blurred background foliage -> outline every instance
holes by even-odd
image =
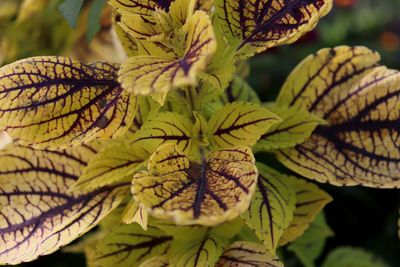
[[[274,100],[287,75],[302,59],[324,47],[331,47],[344,44],[351,45],[363,45],[378,51],[382,54],[382,63],[391,68],[400,69],[400,0],[335,0],[335,5],[330,15],[322,20],[315,31],[308,34],[295,44],[269,50],[263,54],[257,56],[250,61],[250,74],[247,80],[265,102]],[[110,9],[105,8],[101,15],[100,31],[89,45],[85,38],[87,14],[91,1],[86,1],[76,30],[71,29],[57,9],[62,0],[0,0],[0,66],[18,59],[38,55],[65,55],[74,57],[86,62],[102,59],[118,62],[124,57],[111,31]],[[399,215],[400,201],[400,190],[383,190],[355,187],[347,187],[339,188],[327,185],[319,185],[333,196],[334,200],[325,210],[326,220],[331,230],[324,228],[328,240],[318,249],[321,253],[316,256],[316,266],[320,266],[330,251],[341,246],[353,246],[366,249],[377,255],[390,266],[400,266],[400,246],[397,223]],[[58,252],[31,263],[19,265],[24,266],[78,267],[85,266],[83,255]],[[301,262],[289,248],[281,251],[288,267],[302,266]],[[261,160],[280,169],[282,166],[267,154],[256,155]],[[305,247],[309,252],[315,248]]]

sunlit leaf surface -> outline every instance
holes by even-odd
[[[105,63],[97,63],[86,65],[65,57],[34,57],[15,62],[0,69],[0,128],[7,131],[14,140],[21,144],[42,148],[62,148],[79,145],[97,138],[114,138],[123,134],[132,123],[136,108],[136,98],[122,89],[116,80],[118,66]]]
[[[327,121],[327,125],[319,125],[308,140],[292,149],[281,150],[278,157],[287,167],[309,178],[338,185],[355,185],[360,184],[365,186],[389,188],[400,186],[400,78],[400,73],[378,65],[379,58],[378,54],[363,47],[351,47],[344,46],[331,49],[324,49],[304,60],[289,77],[278,98],[278,104],[283,106],[288,105],[301,109],[305,109],[317,116]]]
[[[78,178],[83,168],[96,151],[93,147],[87,145],[72,149],[55,151],[40,150],[12,145],[0,151],[0,164],[2,168],[0,176],[0,264],[17,264],[21,262],[31,261],[42,255],[48,254],[69,243],[91,229],[113,209],[118,205],[127,192],[126,188],[117,185],[112,187],[106,187],[83,194],[69,192],[69,188]]]
[[[243,147],[235,147],[228,149],[215,151],[202,158],[200,162],[194,162],[174,145],[170,144],[162,147],[154,153],[149,162],[148,171],[137,174],[133,180],[132,192],[136,200],[144,204],[155,217],[174,220],[178,224],[193,224],[214,225],[234,218],[244,212],[248,207],[252,195],[255,189],[257,177],[257,172],[254,162],[254,158],[249,148]]]

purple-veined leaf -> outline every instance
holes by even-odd
[[[71,193],[68,188],[77,180],[87,162],[96,152],[95,146],[85,145],[71,149],[54,151],[44,150],[35,150],[31,148],[14,145],[11,145],[0,151],[0,164],[2,168],[0,172],[0,264],[16,264],[33,260],[42,255],[48,254],[69,243],[91,229],[114,208],[120,203],[127,192],[126,187],[121,184],[102,188],[86,193]]]
[[[292,73],[283,87],[277,101],[280,106],[292,106],[298,109],[304,109],[326,121],[328,125],[319,125],[309,139],[293,148],[280,150],[278,157],[286,166],[308,178],[337,185],[361,185],[373,187],[387,188],[400,187],[400,72],[379,65],[379,54],[364,47],[352,47],[342,46],[330,49],[324,49],[304,60]]]

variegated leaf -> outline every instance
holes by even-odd
[[[232,267],[239,266],[243,267],[247,266],[260,267],[282,267],[284,266],[282,262],[280,262],[279,258],[268,252],[263,245],[257,243],[242,241],[236,241],[228,247],[220,258],[215,267]]]
[[[257,189],[249,208],[247,212],[242,215],[242,217],[247,225],[256,233],[258,237],[264,244],[266,250],[273,254],[274,254],[280,238],[292,220],[296,199],[294,191],[285,181],[285,175],[282,174],[262,164],[257,164],[259,175],[257,183]]]
[[[315,27],[319,19],[327,14],[330,10],[332,6],[332,0],[310,0],[306,1],[300,0],[263,0],[259,1],[251,0],[216,0],[216,13],[217,21],[221,26],[222,30],[230,40],[231,45],[243,54],[250,55],[261,52],[269,48],[284,44],[292,43],[298,39],[303,35]]]
[[[212,145],[217,148],[223,148],[235,146],[249,146],[254,145],[259,138],[275,123],[281,121],[278,117],[268,110],[256,104],[240,102],[235,102],[225,106],[216,112],[209,120],[209,132]]]
[[[42,150],[35,150],[31,148],[12,145],[0,151],[0,163],[2,167],[0,174],[0,264],[17,264],[21,262],[31,261],[42,255],[51,253],[82,235],[93,227],[113,209],[118,205],[127,192],[126,185],[122,186],[121,184],[110,187],[106,187],[83,194],[71,193],[68,189],[78,178],[87,162],[97,151],[92,147],[87,145],[71,149],[54,151]]]
[[[74,60],[62,57],[34,57],[15,62],[0,69],[0,130],[6,130],[15,141],[21,144],[41,148],[64,148],[70,146],[76,146],[98,138],[115,138],[124,134],[132,122],[136,109],[136,98],[122,89],[116,80],[118,66],[105,63],[96,63],[85,65]]]
[[[289,226],[285,231],[281,237],[279,241],[279,245],[282,246],[300,237],[313,221],[318,213],[325,207],[325,205],[332,201],[332,199],[327,193],[320,189],[319,189],[317,185],[313,184],[302,179],[299,179],[293,176],[286,176],[285,182],[286,182],[295,190],[296,196],[296,206],[294,211],[293,218]]]
[[[144,16],[150,16],[158,9],[164,10],[168,10],[173,0],[108,0],[108,3],[115,9],[119,12],[127,12]]]
[[[228,149],[215,151],[201,158],[200,162],[193,161],[172,144],[168,144],[158,149],[151,157],[147,171],[135,175],[133,180],[132,192],[136,200],[145,205],[153,216],[163,219],[172,219],[178,224],[191,224],[214,225],[235,218],[247,209],[256,186],[257,174],[253,156],[250,149],[246,147],[235,147]]]
[[[288,109],[284,109],[276,113],[282,120],[282,121],[271,126],[271,127],[258,141],[254,149],[257,151],[273,150],[292,147],[305,141],[319,124],[323,124],[324,120],[316,116],[311,114],[305,110],[298,110],[295,108],[290,108]]]
[[[211,21],[207,14],[201,11],[197,11],[186,23],[182,29],[182,40],[175,40],[177,44],[184,44],[184,51],[176,51],[175,56],[168,54],[161,56],[153,55],[132,57],[122,64],[119,74],[119,80],[124,88],[129,91],[142,95],[166,93],[172,88],[188,85],[195,85],[197,81],[197,77],[200,72],[204,70],[210,57],[215,52],[215,39]]]
[[[170,245],[172,238],[156,228],[150,226],[145,232],[138,224],[130,224],[128,225],[119,225],[106,235],[98,244],[92,259],[90,259],[89,265],[95,267],[126,267],[139,266],[142,262],[155,256],[165,254]]]
[[[161,255],[163,256],[156,256],[149,259],[143,262],[139,267],[168,267],[170,266],[168,258],[166,255]]]
[[[141,129],[134,135],[133,134],[131,143],[136,146],[145,147],[149,151],[154,152],[160,145],[167,143],[175,143],[182,151],[187,152],[191,151],[192,145],[191,134],[193,129],[193,125],[187,117],[179,114],[168,112],[164,113],[159,113],[142,125]]]
[[[129,145],[121,141],[116,141],[114,142],[110,142],[109,146],[96,155],[91,159],[76,183],[72,186],[71,190],[78,190],[85,191],[95,189],[103,186],[122,181],[124,179],[128,178],[130,182],[131,177],[145,162],[151,154],[147,149],[141,146],[133,145]]]
[[[306,59],[295,69],[286,82],[278,99],[278,104],[285,106],[289,105],[299,109],[306,109],[311,113],[327,121],[327,125],[319,125],[309,139],[292,149],[286,149],[279,152],[278,157],[286,166],[308,178],[337,185],[360,185],[383,188],[400,187],[400,72],[383,67],[378,65],[379,55],[375,52],[363,47],[352,47],[342,46],[331,49],[324,49]]]
[[[132,198],[125,208],[122,215],[122,221],[127,224],[136,223],[138,223],[143,229],[143,230],[147,231],[148,225],[148,212],[144,206],[133,199]]]

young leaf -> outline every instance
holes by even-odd
[[[275,256],[266,251],[265,247],[262,245],[257,243],[241,241],[236,241],[228,247],[220,258],[215,266],[218,267],[248,266],[261,267],[284,267],[283,263]]]
[[[193,162],[172,143],[161,147],[151,156],[147,171],[135,175],[133,180],[132,192],[136,200],[145,205],[153,216],[163,219],[172,219],[178,224],[199,224],[211,226],[235,218],[247,209],[256,185],[257,173],[253,156],[250,149],[246,147],[236,147],[229,149],[215,151],[202,158],[200,162]]]
[[[99,188],[103,186],[118,182],[134,174],[138,170],[151,154],[151,153],[141,146],[129,145],[121,141],[117,141],[112,143],[106,148],[99,153],[92,159],[88,163],[78,181],[73,185],[72,190],[80,190],[84,191]]]
[[[254,148],[257,151],[273,150],[283,148],[287,148],[295,146],[297,144],[304,142],[311,134],[318,125],[324,122],[323,120],[316,116],[311,114],[304,110],[298,110],[295,108],[289,108],[276,113],[282,120],[282,122],[272,125],[270,129],[259,139]]]
[[[324,207],[328,203],[332,201],[332,198],[325,192],[320,189],[314,184],[307,182],[303,179],[299,179],[293,176],[287,176],[285,180],[295,191],[296,195],[296,207],[294,211],[293,218],[289,226],[282,235],[278,245],[282,246],[300,237],[309,226],[315,218],[315,217]]]
[[[89,260],[89,264],[98,267],[107,267],[111,266],[118,267],[124,267],[139,266],[144,261],[155,256],[164,254],[169,248],[172,238],[156,228],[150,226],[146,232],[138,224],[132,224],[128,225],[120,225],[107,234],[98,244],[92,259]]]
[[[135,135],[133,135],[131,143],[136,146],[145,147],[149,151],[154,152],[160,145],[167,143],[174,143],[184,152],[189,152],[192,147],[191,133],[192,131],[193,125],[187,117],[179,114],[168,112],[163,113],[159,113],[151,119],[145,123]]]
[[[31,148],[12,145],[0,151],[0,164],[3,168],[0,174],[0,264],[16,264],[33,260],[42,255],[46,255],[69,243],[94,227],[103,218],[120,203],[127,192],[126,186],[117,185],[110,187],[106,187],[83,194],[71,193],[68,189],[78,178],[87,162],[96,152],[95,148],[87,145],[72,149],[55,151],[43,150],[35,150]]]
[[[72,59],[52,56],[48,57],[35,57],[22,60],[0,68],[0,130],[6,130],[15,141],[23,145],[27,145],[39,148],[62,148],[79,145],[98,138],[115,138],[125,133],[132,122],[136,109],[136,98],[122,89],[116,80],[118,66],[105,63],[82,64]]]
[[[293,212],[295,208],[295,202],[296,200],[294,191],[285,181],[285,176],[270,168],[262,164],[258,164],[259,175],[257,183],[257,188],[249,208],[247,212],[242,215],[242,217],[247,225],[253,230],[264,244],[267,251],[274,254],[280,238],[290,223],[293,217]]]
[[[323,213],[320,213],[315,220],[305,232],[302,236],[288,246],[288,250],[293,251],[297,256],[305,267],[315,267],[314,261],[317,259],[323,250],[327,238],[333,235],[332,231],[326,223]]]
[[[198,74],[203,71],[210,57],[215,52],[215,39],[211,21],[207,14],[201,11],[197,11],[187,22],[183,27],[182,32],[186,34],[183,39],[186,47],[183,55],[179,54],[175,56],[166,55],[160,56],[153,55],[132,57],[122,64],[119,74],[119,80],[124,88],[137,94],[144,95],[159,93],[166,93],[172,88],[188,85],[196,85]]]
[[[66,0],[60,5],[59,9],[60,11],[68,22],[71,27],[74,28],[76,27],[79,14],[83,4],[84,0]]]
[[[225,106],[219,110],[210,118],[209,123],[210,138],[213,146],[216,148],[225,148],[235,146],[249,146],[254,145],[259,138],[264,133],[275,123],[279,122],[280,119],[270,111],[255,104],[240,102],[235,102]]]
[[[216,19],[222,30],[227,36],[232,46],[238,50],[241,50],[240,53],[249,56],[255,53],[259,53],[269,48],[294,42],[306,33],[315,27],[319,19],[327,14],[330,10],[332,6],[332,0],[308,0],[310,1],[294,0],[290,1],[266,0],[257,1],[251,0],[216,0]]]
[[[136,223],[138,223],[143,229],[143,230],[147,231],[148,225],[148,212],[143,205],[139,203],[133,199],[132,198],[125,208],[122,215],[122,221],[127,224]]]
[[[191,235],[191,238],[182,239],[176,240],[172,243],[171,249],[169,253],[170,257],[170,261],[174,267],[214,267],[219,258],[223,251],[223,248],[226,244],[227,240],[224,239],[217,235],[208,234],[204,235],[196,236]]]
[[[328,124],[318,126],[309,139],[293,148],[281,150],[278,154],[278,158],[289,168],[308,178],[337,185],[361,185],[373,187],[390,188],[400,186],[400,140],[399,136],[400,114],[400,73],[378,65],[379,55],[363,47],[352,47],[343,46],[330,49],[323,49],[315,55],[309,57],[297,67],[287,80],[278,98],[278,104],[285,106],[289,105],[301,109],[306,109],[311,113],[325,120]]]
[[[371,253],[362,249],[353,247],[339,247],[329,253],[329,254],[322,265],[322,267],[334,267],[338,266],[359,267],[390,267],[386,263],[381,260]]]
[[[117,16],[113,16],[113,20],[114,30],[118,39],[120,42],[125,53],[126,53],[127,57],[131,57],[139,55],[138,54],[138,45],[136,40],[122,29],[121,26],[116,23],[116,19],[119,18],[118,15]]]

